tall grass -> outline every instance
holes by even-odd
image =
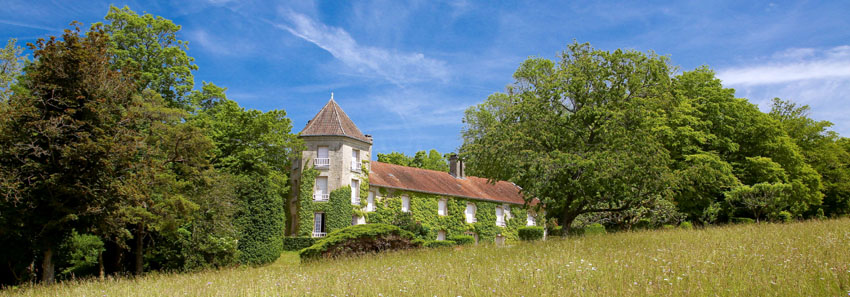
[[[691,230],[641,231],[515,244],[504,247],[485,245],[407,251],[353,258],[299,264],[297,254],[287,253],[275,264],[263,267],[244,267],[188,274],[150,274],[143,277],[99,281],[91,280],[66,282],[50,286],[29,286],[2,291],[0,295],[63,296],[114,296],[119,295],[170,296],[186,295],[191,296],[301,296],[305,295],[336,296],[623,296],[643,295],[662,296],[846,296],[850,293],[850,219],[814,221],[789,224],[751,224]]]

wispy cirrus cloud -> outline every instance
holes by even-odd
[[[273,23],[276,27],[283,29],[300,38],[312,43],[328,52],[346,65],[365,75],[373,75],[397,85],[404,85],[426,81],[448,81],[449,71],[445,62],[432,58],[427,57],[421,53],[410,53],[359,44],[349,33],[341,28],[329,26],[319,22],[305,15],[291,11],[283,11],[283,16],[288,20],[289,24]]]
[[[61,32],[62,30],[61,28],[57,28],[35,24],[31,24],[22,22],[18,22],[9,20],[4,20],[0,19],[0,24],[4,24],[9,25],[21,27],[33,29],[37,29],[54,32],[52,31],[57,31]]]
[[[764,63],[718,70],[718,75],[726,85],[735,85],[746,86],[785,83],[807,80],[850,79],[850,46],[844,45],[825,50],[818,50],[810,48],[791,49],[775,54]]]
[[[769,110],[771,99],[777,97],[812,106],[812,117],[818,120],[827,120],[834,123],[833,130],[844,136],[850,135],[850,78],[850,46],[845,45],[827,49],[797,48],[782,51],[767,57],[759,58],[760,63],[717,70],[717,75],[726,86],[735,87],[737,96],[748,98],[752,102],[758,104],[762,110]]]

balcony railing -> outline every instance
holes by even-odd
[[[328,168],[329,166],[329,158],[315,158],[314,161],[314,166],[317,168]]]
[[[358,161],[354,160],[352,160],[351,163],[351,171],[359,173],[361,172],[361,167]]]
[[[324,237],[328,234],[325,232],[317,232],[316,231],[312,232],[312,238],[319,238]]]
[[[329,194],[315,194],[313,195],[314,201],[328,201],[329,199]]]

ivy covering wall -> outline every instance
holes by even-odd
[[[447,216],[438,216],[438,201],[445,197],[437,195],[406,191],[393,191],[391,198],[386,189],[380,188],[380,194],[375,199],[376,208],[374,212],[366,212],[366,223],[377,223],[392,224],[396,218],[406,215],[401,210],[401,195],[408,195],[410,199],[410,215],[414,221],[422,225],[427,232],[425,240],[436,240],[439,230],[445,230],[447,238],[452,236],[466,234],[470,232],[478,234],[479,240],[483,242],[492,241],[498,233],[506,237],[507,241],[518,241],[517,229],[526,225],[526,210],[518,205],[510,205],[511,218],[507,219],[505,227],[496,226],[496,217],[495,208],[503,204],[501,203],[450,197],[447,198]],[[474,203],[477,208],[476,215],[477,223],[465,223],[465,210],[468,202]]]
[[[426,240],[435,240],[440,230],[446,230],[446,237],[476,233],[481,241],[492,241],[499,233],[509,241],[519,240],[517,230],[526,224],[526,211],[521,205],[510,205],[511,218],[507,218],[505,227],[497,226],[495,209],[503,203],[450,197],[407,191],[393,191],[392,195],[382,187],[375,197],[375,211],[367,212],[363,210],[368,205],[369,181],[368,161],[363,161],[361,173],[357,176],[360,180],[360,205],[351,205],[351,188],[345,186],[331,192],[328,202],[315,202],[312,197],[315,180],[319,174],[318,170],[311,168],[302,172],[302,182],[300,186],[298,206],[298,229],[297,236],[312,236],[314,213],[323,211],[326,215],[326,233],[350,226],[354,215],[365,217],[367,223],[397,224],[400,218],[409,216],[411,220],[421,225],[425,231],[420,235]],[[474,203],[477,207],[475,223],[465,223],[465,210],[468,202]],[[401,212],[401,195],[408,195],[410,199],[410,213]],[[447,216],[438,216],[438,201],[447,197]]]

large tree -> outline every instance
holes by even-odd
[[[196,116],[191,119],[192,124],[205,130],[214,143],[212,163],[217,169],[234,176],[236,192],[238,196],[238,206],[235,221],[241,235],[239,246],[241,262],[254,264],[266,263],[276,260],[280,255],[285,227],[285,213],[284,209],[285,197],[289,190],[288,177],[293,156],[302,149],[302,142],[291,132],[292,124],[283,110],[273,110],[266,112],[245,109],[226,97],[225,89],[210,83],[204,83],[202,90],[193,92],[191,96],[193,102],[199,109]]]
[[[814,168],[822,177],[824,195],[822,208],[826,215],[837,215],[850,213],[850,152],[841,144],[847,142],[846,138],[842,139],[836,132],[828,130],[833,124],[827,121],[817,121],[809,117],[810,109],[808,105],[798,105],[790,101],[775,98],[770,112],[771,116],[779,121],[789,136],[793,139],[795,144],[800,147],[807,164]]]
[[[492,94],[483,104],[469,108],[466,112],[461,153],[468,161],[469,172],[492,179],[508,180],[520,186],[527,200],[539,198],[548,214],[557,217],[561,225],[568,230],[576,216],[586,213],[623,211],[669,197],[672,184],[668,152],[659,141],[659,137],[653,129],[662,118],[660,110],[669,104],[671,67],[665,57],[633,51],[604,51],[591,48],[589,44],[572,43],[560,56],[557,62],[541,58],[531,58],[522,63],[514,75],[516,82],[503,93]]]
[[[25,232],[41,255],[41,279],[45,282],[54,282],[54,254],[59,244],[73,228],[117,202],[112,182],[124,171],[121,153],[128,133],[124,123],[132,97],[134,86],[126,73],[110,69],[108,36],[96,25],[83,37],[78,27],[74,30],[65,30],[61,40],[52,37],[30,46],[33,51],[35,62],[28,66],[20,82],[24,91],[12,94],[0,123],[0,171],[4,172],[4,186],[12,186],[3,191],[3,217],[16,218],[14,222],[3,222],[0,233],[5,233],[10,228]]]
[[[190,106],[188,96],[194,85],[193,71],[198,69],[197,65],[193,64],[194,59],[185,52],[188,48],[188,42],[178,39],[177,33],[182,28],[170,20],[149,14],[138,15],[128,7],[120,8],[111,6],[105,18],[106,22],[104,28],[110,35],[110,53],[114,56],[113,67],[132,71],[137,74],[137,85],[140,91],[146,89],[152,89],[163,97],[170,107],[176,107],[189,110]]]
[[[719,216],[726,218],[735,215],[734,210],[717,214],[718,205],[725,205],[725,193],[743,185],[751,186],[760,183],[783,183],[791,185],[793,194],[783,196],[787,200],[783,205],[794,214],[800,215],[806,212],[811,206],[820,204],[820,176],[804,160],[801,148],[796,145],[784,130],[779,122],[761,111],[753,104],[744,99],[734,97],[735,91],[724,87],[707,66],[674,76],[672,88],[674,104],[661,130],[665,144],[674,160],[673,167],[680,180],[675,193],[675,200],[680,210],[689,215],[690,219],[710,223]]]

